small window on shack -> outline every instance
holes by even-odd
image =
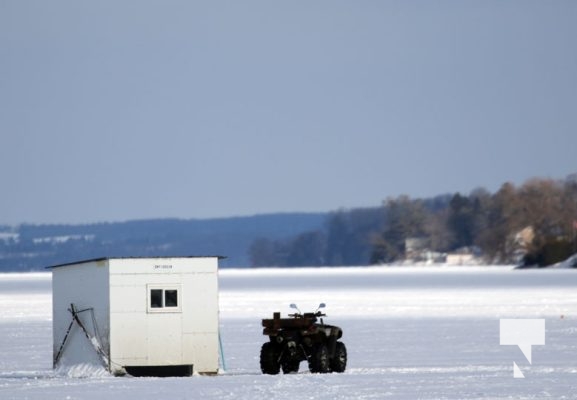
[[[178,307],[178,291],[173,289],[169,289],[171,290],[165,290],[164,293],[164,300],[165,298],[164,306],[167,307]]]
[[[163,306],[163,290],[161,289],[151,289],[150,294],[150,307],[153,308],[162,308]]]
[[[148,306],[147,308],[149,313],[164,312],[181,312],[180,303],[180,285],[155,285],[147,285],[148,293]]]

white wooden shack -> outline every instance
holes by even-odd
[[[214,374],[218,372],[219,356],[218,257],[205,257],[143,258],[101,258],[50,267],[53,279],[53,326],[54,368],[65,368],[86,365],[101,365],[113,374],[150,375],[169,376],[173,375]]]

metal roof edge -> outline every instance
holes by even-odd
[[[228,258],[226,256],[212,255],[204,255],[200,256],[125,256],[113,257],[115,256],[107,257],[102,257],[82,260],[49,266],[44,268],[49,270],[67,266],[69,266],[94,262],[110,260],[119,259],[145,259],[180,258],[216,258],[220,260]]]

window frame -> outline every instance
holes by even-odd
[[[147,284],[146,290],[147,290],[146,300],[147,302],[147,313],[182,313],[182,284]],[[162,290],[162,302],[161,307],[152,307],[151,300],[152,302],[152,290]],[[176,297],[177,305],[176,307],[166,306],[166,291],[176,291]]]

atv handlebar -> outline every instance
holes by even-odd
[[[318,310],[317,312],[313,313],[307,313],[301,314],[303,313],[298,313],[288,314],[289,317],[297,318],[312,317],[324,317],[327,315]]]

